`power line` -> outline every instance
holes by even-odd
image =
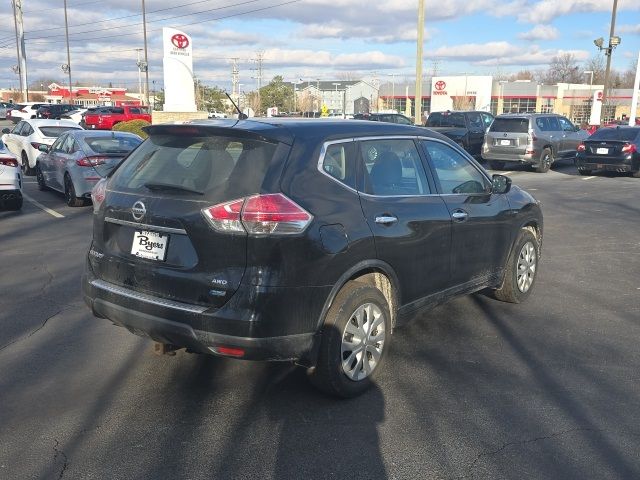
[[[219,17],[206,19],[179,25],[176,27],[181,27],[222,20],[235,17],[242,16],[283,6],[298,3],[303,0],[292,0],[265,7],[253,9],[248,11],[231,14]],[[113,39],[113,35],[88,38],[74,39],[68,40],[71,42],[83,42],[85,43],[105,39]],[[65,40],[49,40],[51,41],[39,42],[28,42],[32,45],[40,45],[65,42]],[[140,35],[142,32],[137,32],[118,34],[118,37],[122,37],[136,35]],[[162,21],[176,17],[168,17],[164,19],[154,20],[153,22]],[[127,25],[127,27],[140,25],[143,23],[137,23],[135,24]],[[161,31],[161,28],[150,30],[151,31]],[[92,32],[76,32],[77,34],[90,33]],[[112,30],[112,28],[104,29],[102,30]],[[48,38],[50,37],[36,37],[38,38]],[[188,15],[197,15],[195,13]],[[37,38],[35,37],[32,40]]]

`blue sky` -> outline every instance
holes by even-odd
[[[412,77],[415,66],[417,0],[146,0],[151,79],[162,84],[162,49],[159,30],[163,25],[181,28],[193,37],[195,74],[207,84],[229,87],[232,57],[239,57],[240,79],[244,90],[251,90],[256,85],[255,59],[259,51],[264,52],[264,76],[267,80],[278,74],[291,81],[299,79],[376,78],[382,82],[394,75],[397,81]],[[554,55],[571,52],[581,64],[597,52],[592,39],[609,36],[612,0],[505,0],[450,0],[441,3],[426,0],[424,64],[425,73],[454,74],[508,74],[523,69],[544,70]],[[124,85],[133,90],[137,88],[136,49],[143,45],[139,2],[131,0],[68,0],[73,77],[86,83]],[[23,0],[29,78],[65,78],[59,66],[66,61],[62,0]],[[619,0],[616,33],[623,41],[613,54],[613,68],[627,70],[640,52],[640,0]],[[18,80],[9,67],[17,62],[10,1],[0,7],[0,56],[4,68],[0,68],[0,87],[16,86]]]

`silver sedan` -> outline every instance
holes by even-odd
[[[90,197],[92,188],[99,180],[107,175],[119,162],[142,142],[141,138],[134,134],[123,132],[107,131],[70,130],[62,135],[49,147],[45,145],[40,146],[41,153],[36,162],[36,176],[39,190],[53,189],[64,193],[66,201],[69,206],[82,206]]]

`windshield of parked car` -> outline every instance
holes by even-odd
[[[64,126],[40,126],[38,127],[41,132],[43,136],[56,138],[65,132],[71,130],[75,129],[79,129],[78,127]]]
[[[589,140],[595,141],[598,140],[610,140],[627,141],[631,142],[634,141],[640,132],[640,128],[600,128],[589,137]]]
[[[529,122],[528,118],[502,118],[496,117],[490,127],[490,132],[522,133],[527,133],[529,126]]]
[[[445,112],[441,113],[437,112],[429,115],[426,124],[427,127],[457,127],[464,128],[465,124],[464,115],[460,113],[449,113]]]
[[[174,195],[204,194],[204,198],[215,201],[239,197],[260,191],[268,168],[278,145],[270,142],[239,137],[212,135],[200,136],[185,135],[178,132],[174,134],[154,134],[129,156],[113,175],[112,186],[117,189],[138,191],[152,185],[163,187],[164,193]]]
[[[126,154],[138,146],[142,141],[142,140],[133,136],[114,135],[111,136],[84,137],[83,140],[86,146],[94,152],[101,154]]]

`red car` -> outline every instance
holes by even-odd
[[[151,116],[147,107],[139,106],[123,106],[121,107],[110,107],[108,112],[101,111],[91,112],[87,112],[84,118],[85,128],[99,130],[111,130],[115,124],[128,121],[141,119],[151,123]]]

